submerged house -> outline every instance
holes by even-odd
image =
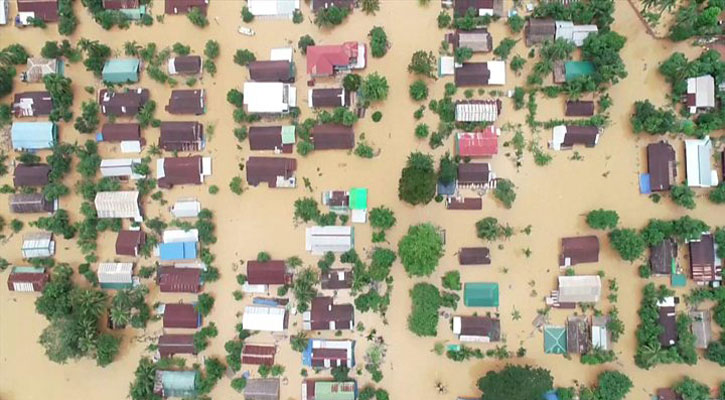
[[[328,123],[314,126],[311,131],[310,135],[315,150],[346,150],[353,149],[355,144],[355,136],[352,127],[339,124]]]
[[[500,99],[494,100],[469,100],[457,101],[455,105],[455,117],[457,122],[495,122],[502,110],[502,103]]]
[[[699,349],[706,349],[711,341],[713,340],[711,314],[710,310],[692,310],[688,313],[692,322],[691,325],[691,330],[695,337],[695,347]]]
[[[290,109],[297,106],[296,89],[293,85],[279,82],[245,82],[243,89],[243,103],[246,107],[247,113],[274,114],[285,114],[289,113]]]
[[[128,289],[134,287],[133,276],[133,263],[100,263],[98,266],[97,275],[99,284],[102,289]]]
[[[30,18],[48,22],[56,22],[59,20],[58,5],[58,0],[16,0],[18,13],[16,21],[24,25],[28,25],[31,23]]]
[[[191,121],[175,122],[168,122],[162,122],[160,127],[159,148],[168,151],[199,151],[204,149],[205,143],[203,134],[204,130],[204,126],[200,123]]]
[[[264,293],[268,291],[270,285],[288,285],[292,283],[292,274],[288,273],[285,261],[281,260],[272,260],[264,262],[260,262],[255,260],[251,260],[247,262],[247,280],[243,286],[243,291],[253,293]]]
[[[308,90],[308,104],[310,108],[323,108],[328,107],[332,108],[339,107],[346,107],[350,105],[350,94],[343,88],[312,88]]]
[[[600,128],[596,126],[585,126],[563,125],[558,125],[553,128],[552,133],[552,139],[548,146],[555,150],[564,150],[573,148],[576,145],[582,145],[586,147],[593,147],[598,143],[600,134]]]
[[[677,268],[677,259],[678,251],[677,244],[672,238],[666,238],[658,245],[650,247],[650,252],[649,263],[653,274],[659,276],[668,276],[674,274]]]
[[[567,100],[565,104],[565,116],[578,117],[584,117],[593,116],[595,111],[595,105],[594,101],[588,100]]]
[[[163,328],[175,328],[196,329],[202,325],[202,316],[197,310],[194,304],[184,303],[167,303],[163,305],[164,309],[163,314]]]
[[[49,183],[49,177],[51,170],[50,166],[46,164],[20,164],[15,167],[13,174],[13,183],[15,187],[42,187]]]
[[[503,7],[503,0],[454,0],[454,15],[457,17],[465,16],[468,12],[472,11],[475,16],[504,16]]]
[[[182,398],[191,398],[196,397],[200,377],[199,372],[194,370],[190,371],[164,370],[159,370],[156,370],[153,392],[154,394],[163,398],[175,397]]]
[[[708,138],[703,139],[685,139],[685,148],[686,178],[688,187],[713,187],[718,185],[718,178],[716,169],[712,168],[712,162],[713,146],[712,141]]]
[[[23,259],[40,258],[53,257],[55,250],[55,243],[52,232],[30,232],[23,236],[21,251]]]
[[[201,203],[197,200],[193,198],[179,198],[173,205],[170,210],[172,215],[176,218],[196,218],[199,214],[201,210]]]
[[[355,400],[357,397],[357,385],[355,381],[349,381],[339,382],[335,381],[304,379],[302,385],[302,393],[301,400]]]
[[[292,19],[296,10],[299,10],[300,6],[300,0],[247,0],[247,6],[251,14],[258,18],[281,19]]]
[[[122,84],[139,82],[140,60],[135,58],[126,58],[124,59],[111,59],[106,62],[102,70],[102,80],[107,83]]]
[[[529,18],[524,28],[525,42],[526,46],[532,46],[548,40],[554,40],[556,33],[556,22],[552,19],[543,19]]]
[[[244,400],[279,400],[280,392],[280,378],[262,378],[260,379],[246,379],[246,385],[243,390]]]
[[[42,292],[45,286],[48,282],[50,278],[49,272],[43,267],[17,266],[13,266],[10,271],[7,282],[8,291],[23,292]]]
[[[15,94],[12,106],[16,118],[28,117],[45,116],[50,115],[53,107],[52,97],[48,91],[32,91],[30,92],[21,92]]]
[[[468,31],[456,30],[455,32],[447,34],[445,37],[447,42],[450,43],[453,49],[464,48],[469,48],[475,53],[486,53],[492,51],[493,47],[493,42],[491,34],[485,29],[475,29]]]
[[[187,89],[185,90],[172,90],[167,106],[165,108],[168,113],[175,115],[200,115],[204,114],[206,109],[205,100],[205,89]]]
[[[592,316],[591,321],[591,344],[592,348],[604,350],[610,350],[611,344],[611,333],[608,328],[609,317],[602,315],[600,316]]]
[[[131,152],[124,150],[137,149],[139,153],[141,146],[144,142],[141,136],[141,131],[140,124],[136,123],[107,123],[102,126],[101,133],[97,138],[98,142],[120,143],[122,152]]]
[[[158,187],[167,189],[179,185],[185,185],[189,184],[198,185],[203,183],[205,177],[211,175],[211,157],[191,156],[189,157],[174,157],[157,159],[157,181]]]
[[[58,203],[57,199],[50,201],[41,193],[32,193],[28,194],[14,194],[10,195],[9,200],[10,211],[13,213],[52,213],[57,209]]]
[[[561,252],[559,258],[559,265],[562,267],[567,267],[576,265],[582,263],[593,263],[599,261],[599,251],[600,247],[598,237],[593,235],[585,236],[563,238],[561,242]]]
[[[243,329],[251,331],[284,332],[287,327],[287,311],[285,307],[280,306],[250,305],[245,307],[242,319]]]
[[[352,330],[354,327],[354,306],[351,304],[333,304],[333,297],[317,297],[312,300],[310,310],[303,313],[303,324],[302,326],[304,330]]]
[[[120,230],[118,233],[115,245],[116,255],[125,256],[136,257],[140,254],[141,248],[145,245],[146,239],[146,234],[140,230]]]
[[[122,180],[126,180],[129,178],[134,180],[143,178],[145,176],[135,173],[135,167],[142,164],[142,160],[139,158],[125,158],[123,159],[105,159],[101,161],[100,168],[101,175],[104,177],[109,177],[118,178]]]
[[[504,85],[506,82],[506,66],[504,61],[490,61],[486,62],[466,62],[455,68],[454,73],[454,79],[456,87],[482,86],[489,85]]]
[[[699,112],[713,109],[716,105],[715,92],[715,79],[710,75],[705,75],[697,77],[688,78],[686,82],[687,86],[686,92],[685,103],[690,113],[695,114]]]
[[[161,292],[166,293],[197,293],[201,291],[202,281],[201,274],[203,269],[199,268],[189,267],[170,266],[166,265],[157,267],[156,282]]]
[[[264,61],[253,61],[248,64],[249,76],[251,81],[260,82],[270,82],[293,83],[295,80],[295,66],[293,62],[286,60],[268,60]]]
[[[295,173],[297,164],[295,158],[269,157],[249,157],[245,167],[247,181],[250,186],[256,186],[262,182],[266,182],[270,188],[292,188],[296,187],[296,182]]]
[[[692,279],[698,284],[702,285],[712,282],[717,282],[722,281],[722,266],[720,258],[716,256],[715,243],[713,237],[710,233],[703,233],[699,239],[695,241],[688,241],[689,250],[690,270]]]
[[[572,308],[579,303],[595,303],[599,301],[601,294],[601,278],[597,275],[580,275],[576,276],[558,276],[558,291],[553,292],[551,297],[546,298],[547,305],[551,305],[562,308]]]
[[[161,358],[168,358],[173,357],[178,354],[190,354],[195,355],[197,352],[194,343],[194,335],[190,334],[164,334],[159,337],[157,345],[159,354]]]
[[[306,59],[307,73],[311,78],[330,76],[340,72],[345,72],[365,68],[366,64],[366,45],[361,42],[354,42],[350,41],[339,45],[316,45],[308,46],[306,52]]]
[[[499,287],[498,283],[482,282],[476,283],[464,283],[464,305],[467,307],[499,307]]]
[[[276,349],[276,345],[270,345],[248,344],[245,343],[241,355],[243,364],[256,365],[268,365],[270,366],[274,364]]]
[[[332,291],[347,289],[352,289],[353,275],[352,270],[348,269],[331,269],[326,272],[321,273],[320,282],[322,290],[334,290]]]
[[[498,153],[498,139],[500,135],[500,129],[490,125],[480,131],[470,132],[457,132],[455,138],[455,154],[461,157],[477,158],[482,157],[492,157]]]
[[[167,65],[169,75],[199,75],[202,70],[202,61],[201,56],[195,55],[188,55],[184,56],[177,56],[169,58]]]
[[[658,309],[658,320],[659,324],[663,329],[659,336],[659,341],[663,348],[668,348],[676,344],[678,337],[676,323],[676,309],[675,307],[677,302],[674,297],[670,296],[661,301],[658,301],[657,305]]]
[[[597,33],[598,29],[597,25],[576,25],[570,21],[555,21],[555,40],[563,39],[573,43],[577,47],[582,47],[586,38]]]
[[[265,151],[263,150],[273,151],[276,153],[292,153],[296,139],[295,132],[297,128],[293,125],[287,125],[285,126],[253,126],[249,127],[248,134],[250,150],[255,151]]]
[[[486,343],[499,341],[501,333],[500,320],[498,319],[485,316],[453,316],[453,332],[461,342],[479,342]]]
[[[59,59],[49,59],[38,57],[31,57],[27,59],[26,66],[27,67],[25,72],[21,73],[20,77],[23,82],[30,83],[34,83],[43,82],[43,78],[47,75],[54,74],[63,74],[63,62]]]
[[[463,187],[476,189],[479,188],[487,188],[496,178],[488,163],[464,163],[458,164],[457,172],[458,176],[457,184],[459,188]]]
[[[488,248],[484,247],[470,247],[466,248],[461,248],[458,253],[459,265],[487,265],[491,264],[490,252]]]
[[[303,366],[315,368],[332,368],[344,366],[351,369],[355,365],[354,350],[355,341],[349,340],[309,339],[305,350],[302,352],[302,362]]]
[[[58,142],[58,126],[52,122],[13,122],[11,129],[11,139],[13,150],[21,151],[50,149]]]
[[[340,253],[346,252],[354,247],[354,231],[352,227],[348,226],[315,226],[306,228],[305,233],[305,247],[307,251],[314,255],[321,255],[327,252]]]
[[[196,8],[204,15],[206,15],[209,3],[209,0],[165,0],[165,14],[185,14]]]
[[[661,141],[656,143],[652,143],[647,146],[647,160],[649,181],[650,191],[665,191],[670,190],[671,186],[675,184],[675,179],[677,175],[677,168],[675,151],[670,144],[664,141]]]
[[[133,219],[139,222],[142,218],[139,202],[139,191],[114,191],[112,192],[100,192],[96,193],[94,202],[98,218],[112,218]]]
[[[570,316],[567,320],[566,330],[567,332],[567,352],[571,354],[584,354],[588,352],[590,348],[589,337],[589,328],[587,319],[583,316]]]
[[[106,89],[102,89],[99,93],[99,103],[101,107],[101,112],[107,116],[134,116],[138,114],[141,109],[150,98],[150,93],[148,89],[137,88],[121,92],[112,92]]]
[[[570,82],[582,76],[591,76],[595,71],[595,67],[593,63],[589,61],[555,61],[553,67],[553,79],[554,83],[561,84],[566,82]]]

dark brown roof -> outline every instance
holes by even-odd
[[[14,174],[14,178],[13,182],[16,187],[23,186],[43,186],[49,183],[49,176],[51,169],[49,165],[45,164],[35,164],[31,165],[25,164],[20,164],[15,167]]]
[[[669,306],[667,307],[659,307],[659,315],[658,319],[659,323],[664,329],[659,336],[660,344],[665,348],[670,347],[675,344],[677,340],[676,317],[675,306]]]
[[[349,104],[348,97],[344,88],[319,88],[315,89],[309,89],[312,91],[311,96],[312,102],[310,106],[315,108],[322,107],[341,107]]]
[[[49,92],[45,91],[32,91],[28,92],[23,92],[14,94],[13,108],[15,117],[26,117],[50,115],[52,108],[52,99]]]
[[[653,273],[660,275],[670,275],[672,272],[672,261],[677,258],[678,251],[676,242],[671,239],[666,239],[656,246],[650,247],[650,256],[649,260],[651,269],[652,269]]]
[[[554,40],[556,31],[555,21],[552,19],[538,19],[530,18],[525,26],[524,30],[526,45],[529,46],[548,40]]]
[[[167,303],[165,306],[165,310],[163,316],[163,328],[184,328],[195,329],[199,327],[201,323],[201,316],[195,308],[193,304],[183,303]]]
[[[292,158],[272,157],[250,157],[246,164],[246,176],[248,184],[252,186],[256,186],[262,182],[266,182],[271,188],[276,187],[277,176],[280,176],[286,179],[293,177],[296,170],[296,160]]]
[[[286,263],[282,260],[272,260],[265,262],[261,262],[254,260],[247,261],[247,282],[252,285],[283,285],[289,283],[289,275],[287,274]]]
[[[589,342],[588,325],[587,320],[583,317],[570,317],[567,321],[567,327],[566,331],[567,335],[567,353],[582,354],[588,352],[589,348]]]
[[[348,269],[333,269],[321,274],[321,286],[323,290],[331,290],[350,289],[352,286],[353,278],[352,271]]]
[[[198,293],[201,288],[201,269],[197,268],[182,268],[171,266],[160,266],[157,270],[157,283],[161,292],[172,293]]]
[[[562,239],[560,256],[559,258],[560,266],[571,265],[571,266],[582,263],[587,263],[598,262],[599,248],[599,241],[597,236],[592,235],[588,236],[572,237]],[[569,261],[567,265],[567,261],[567,257]]]
[[[197,74],[201,71],[202,61],[201,57],[197,55],[188,55],[186,56],[177,56],[173,58],[174,67],[177,73],[182,74]]]
[[[42,193],[32,193],[28,194],[14,194],[9,197],[10,208],[13,213],[33,213],[52,212],[55,210],[54,201],[48,201]]]
[[[487,265],[491,263],[490,252],[488,248],[482,247],[474,247],[470,248],[461,248],[459,252],[459,263],[462,265]]]
[[[596,143],[599,131],[599,128],[595,126],[566,126],[566,132],[562,147],[571,147],[577,144],[581,144],[587,147],[593,147]]]
[[[194,89],[192,90],[173,90],[168,103],[166,109],[170,114],[193,115],[202,115],[205,111],[205,89]]]
[[[311,356],[311,365],[314,367],[334,367],[343,365],[347,365],[348,357],[348,353],[347,349],[339,348],[313,348]]]
[[[58,9],[58,0],[17,0],[18,12],[34,12],[35,14],[34,18],[42,20],[46,22],[55,22],[59,20]]]
[[[689,242],[690,261],[691,273],[692,279],[698,282],[709,282],[714,280],[721,275],[721,268],[715,266],[714,240],[711,234],[707,233],[700,236],[700,241],[693,241]]]
[[[134,231],[130,230],[121,230],[118,234],[115,246],[117,255],[137,256],[140,249],[145,242],[146,236],[144,232],[139,230]]]
[[[282,126],[253,126],[249,128],[248,135],[250,146],[250,150],[256,151],[271,150],[276,150],[280,149],[284,153],[291,153],[294,147],[290,144],[282,145]]]
[[[194,344],[194,335],[188,334],[164,334],[158,338],[158,349],[160,356],[164,358],[171,357],[177,354],[197,354]]]
[[[328,201],[327,206],[332,207],[349,207],[349,192],[340,190],[334,190],[329,192],[329,197]]]
[[[486,62],[469,62],[467,63],[463,63],[461,66],[454,69],[455,74],[454,78],[456,86],[460,87],[471,86],[476,86],[487,85],[491,74]]]
[[[130,89],[124,92],[110,92],[106,89],[102,89],[99,94],[99,102],[101,106],[101,110],[104,115],[123,116],[134,116],[138,113],[140,109],[149,99],[150,94],[148,89]]]
[[[566,103],[565,115],[568,116],[580,117],[585,116],[590,116],[594,115],[595,105],[593,101],[577,101],[568,100]]]
[[[479,9],[494,9],[494,0],[454,0],[454,10],[455,16],[463,16],[467,13],[468,9],[473,8],[477,16]]]
[[[139,0],[103,0],[102,4],[104,9],[111,10],[130,9],[134,9],[139,7]]]
[[[139,123],[107,123],[103,125],[102,130],[103,141],[110,142],[133,141],[140,140],[141,136],[141,129]]]
[[[312,128],[311,133],[311,137],[315,150],[348,149],[353,149],[355,142],[355,138],[353,128],[340,124],[321,124]]]
[[[670,189],[675,182],[675,178],[677,174],[676,158],[675,151],[671,145],[664,141],[647,145],[647,153],[648,171],[650,178],[651,191],[665,191]]]
[[[334,5],[339,8],[347,8],[352,9],[354,4],[354,0],[312,0],[312,9],[314,13],[321,9],[330,7]]]
[[[279,60],[275,61],[254,61],[249,63],[248,66],[250,76],[250,80],[260,82],[282,82],[289,83],[294,82],[294,72],[293,65],[291,62],[284,60]]]
[[[318,297],[312,300],[310,315],[310,326],[311,330],[339,330],[350,329],[354,321],[354,308],[352,304],[333,304],[333,297]],[[334,329],[332,326],[334,322]]]
[[[189,157],[179,157],[165,158],[163,163],[164,169],[164,177],[157,180],[159,188],[170,188],[175,185],[192,184],[201,184],[202,160],[202,156],[191,156]]]
[[[462,163],[458,165],[458,185],[481,185],[489,182],[490,176],[490,169],[488,163]]]
[[[255,345],[245,344],[242,351],[242,363],[252,365],[273,365],[276,351],[276,346],[272,345]]]
[[[178,122],[162,122],[160,128],[159,147],[167,151],[197,151],[203,149],[203,135],[204,127],[201,123],[192,121]]]
[[[482,210],[482,199],[479,197],[473,197],[471,198],[461,198],[463,199],[455,198],[449,198],[446,203],[446,208],[452,210]]]
[[[184,14],[189,12],[193,8],[198,8],[205,16],[207,13],[207,11],[209,0],[165,0],[165,14]]]
[[[657,389],[656,396],[657,394],[657,400],[682,400],[682,397],[678,395],[675,391],[669,388],[659,388],[661,389]]]
[[[45,286],[49,280],[49,274],[47,270],[41,273],[29,272],[15,272],[13,268],[8,276],[7,285],[9,290],[14,290],[14,283],[32,283],[34,291],[42,291]]]
[[[461,325],[461,330],[460,335],[467,336],[476,336],[489,337],[491,341],[496,341],[500,340],[500,320],[488,317],[471,316],[469,317],[460,317]]]

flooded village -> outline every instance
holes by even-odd
[[[720,287],[725,246],[724,85],[721,1],[668,1],[350,0],[0,0],[0,119],[1,131],[0,205],[0,399],[88,399],[226,398],[327,400],[386,399],[720,399],[725,398],[725,291]]]

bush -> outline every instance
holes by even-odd
[[[616,228],[619,221],[619,217],[617,212],[610,210],[598,209],[591,211],[587,214],[586,221],[589,227],[596,229],[607,230]]]
[[[320,27],[327,28],[333,27],[341,24],[347,17],[349,13],[349,9],[344,7],[342,8],[333,5],[331,6],[320,10],[316,12],[315,17],[315,24]]]
[[[409,92],[412,99],[416,101],[421,101],[427,99],[428,95],[428,88],[426,84],[423,80],[419,79],[410,85]]]
[[[307,47],[315,45],[315,41],[314,40],[310,35],[304,35],[299,38],[298,43],[298,47],[303,55],[305,55]]]
[[[246,386],[247,382],[246,378],[242,377],[238,377],[240,378],[236,378],[232,379],[231,383],[231,387],[236,391],[240,393],[242,393],[244,390]]]
[[[386,230],[392,228],[396,222],[396,218],[394,212],[390,209],[384,206],[379,206],[371,209],[369,217],[371,227],[382,230]]]
[[[204,54],[207,58],[214,59],[218,58],[220,51],[220,46],[218,42],[213,40],[208,40],[205,45]]]
[[[510,180],[504,179],[498,179],[496,183],[496,187],[494,191],[494,197],[500,201],[506,208],[510,209],[512,205],[516,198],[516,194],[514,190],[515,186]]]
[[[412,56],[411,61],[408,67],[408,71],[419,75],[426,76],[431,78],[435,78],[436,70],[436,64],[437,60],[432,52],[427,52],[420,50],[415,52]]]
[[[219,187],[216,185],[210,185],[208,190],[209,194],[215,195],[216,194],[219,192]]]
[[[442,286],[447,289],[452,290],[461,290],[462,287],[460,275],[460,272],[456,270],[452,271],[448,271],[442,278]]]
[[[449,27],[452,21],[452,18],[450,14],[444,10],[439,13],[439,14],[437,18],[437,22],[439,29],[444,29]]]
[[[516,45],[517,41],[509,38],[504,38],[494,50],[493,53],[500,58],[506,60],[514,46]]]
[[[716,204],[721,204],[725,203],[725,182],[720,182],[717,187],[716,187],[710,192],[708,197],[710,201]]]
[[[518,15],[513,15],[508,17],[507,22],[507,23],[509,27],[513,33],[519,33],[523,29],[526,22],[523,18]]]
[[[475,227],[476,227],[477,237],[489,241],[493,241],[502,238],[509,238],[513,233],[513,229],[508,226],[500,225],[495,217],[486,217],[476,222]]]
[[[387,98],[389,90],[387,79],[375,72],[373,74],[367,75],[361,84],[361,94],[366,102],[375,102],[384,100]]]
[[[412,308],[411,313],[408,317],[408,329],[412,332],[419,336],[431,336],[435,337],[437,335],[438,315],[441,300],[439,291],[436,287],[428,283],[417,283],[410,292],[412,303]]]
[[[371,118],[373,121],[374,122],[379,122],[382,118],[382,112],[378,111],[376,111],[372,114]]]
[[[246,49],[239,49],[235,54],[233,59],[235,63],[241,66],[247,66],[251,61],[256,61],[256,57],[253,52]]]
[[[252,14],[247,6],[244,6],[241,13],[243,21],[246,23],[252,22],[253,21],[255,16]]]
[[[402,263],[409,276],[429,276],[436,268],[440,259],[444,255],[443,241],[436,227],[429,223],[410,226],[406,235],[398,242],[398,252]]]
[[[638,269],[638,273],[640,277],[645,279],[649,278],[652,274],[652,272],[650,266],[646,264],[642,264],[644,265],[640,265]]]
[[[423,139],[429,136],[429,127],[426,123],[421,123],[416,126],[415,131],[415,136],[420,139]]]
[[[671,188],[670,194],[674,203],[685,208],[689,210],[695,209],[696,205],[694,198],[695,198],[695,194],[693,190],[685,184],[679,185],[673,185]]]
[[[242,182],[242,178],[237,176],[232,178],[229,185],[230,189],[234,194],[241,195],[243,192]]]
[[[370,41],[371,55],[376,58],[381,58],[387,53],[389,46],[387,38],[387,35],[382,27],[378,27],[376,26],[371,29],[368,35]]]
[[[347,74],[343,79],[343,86],[345,90],[352,93],[358,91],[362,83],[362,79],[360,75],[356,74]]]
[[[201,11],[198,7],[194,7],[187,13],[187,17],[192,24],[198,27],[205,28],[209,23],[207,18]]]
[[[623,260],[632,262],[640,258],[646,247],[644,239],[634,229],[616,229],[610,232],[609,237],[611,245]]]
[[[294,204],[294,219],[298,221],[306,222],[315,221],[320,218],[321,213],[317,202],[314,198],[310,197],[307,197],[296,200]]]

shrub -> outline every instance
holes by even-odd
[[[609,235],[610,242],[612,246],[622,259],[631,262],[639,258],[645,250],[646,246],[644,239],[634,229],[616,229],[611,231]]]
[[[371,120],[372,118],[373,122],[379,122],[382,118],[382,112],[378,111],[375,111],[372,115]]]
[[[680,185],[673,185],[671,188],[670,194],[674,203],[685,208],[690,210],[696,207],[695,199],[695,194],[693,190],[685,184]]]
[[[251,61],[256,61],[256,57],[253,52],[246,49],[239,49],[235,54],[233,59],[235,63],[239,65],[244,66],[248,65]]]
[[[371,29],[368,35],[370,41],[371,55],[376,58],[383,57],[387,53],[389,45],[387,39],[387,35],[382,27],[375,26]]]
[[[398,252],[402,263],[407,273],[411,276],[429,276],[435,269],[438,265],[438,261],[442,257],[444,252],[442,239],[436,227],[429,223],[410,226],[406,235],[402,238],[398,244]]]
[[[452,271],[448,271],[442,278],[442,286],[447,289],[452,290],[461,290],[462,287],[460,275],[460,272],[456,270]]]
[[[207,26],[209,22],[207,18],[201,11],[198,7],[193,7],[187,14],[189,21],[195,26],[203,28]]]
[[[494,191],[494,196],[507,208],[511,208],[512,205],[516,198],[516,194],[514,190],[515,186],[510,180],[504,179],[499,179],[496,183],[496,187]]]
[[[586,217],[586,221],[589,227],[596,229],[600,229],[605,230],[617,228],[616,227],[619,221],[619,217],[617,212],[612,210],[597,209],[589,212]]]
[[[426,123],[421,123],[416,126],[415,131],[415,136],[420,139],[422,139],[426,138],[429,134],[429,127]]]
[[[410,85],[409,92],[412,99],[416,101],[421,101],[427,99],[428,95],[428,88],[426,84],[423,80],[419,79]]]
[[[438,314],[441,300],[439,290],[434,286],[427,283],[417,283],[410,292],[412,303],[412,309],[407,321],[409,330],[419,336],[437,336]]]
[[[307,54],[306,53],[306,50],[308,46],[315,45],[315,42],[313,38],[309,35],[304,35],[299,38],[298,43],[298,47],[303,55]]]
[[[254,19],[254,15],[252,14],[247,6],[244,6],[241,13],[243,21],[246,23],[252,22]]]
[[[237,176],[232,178],[229,185],[230,189],[234,194],[241,195],[243,192],[242,182],[242,178]]]

